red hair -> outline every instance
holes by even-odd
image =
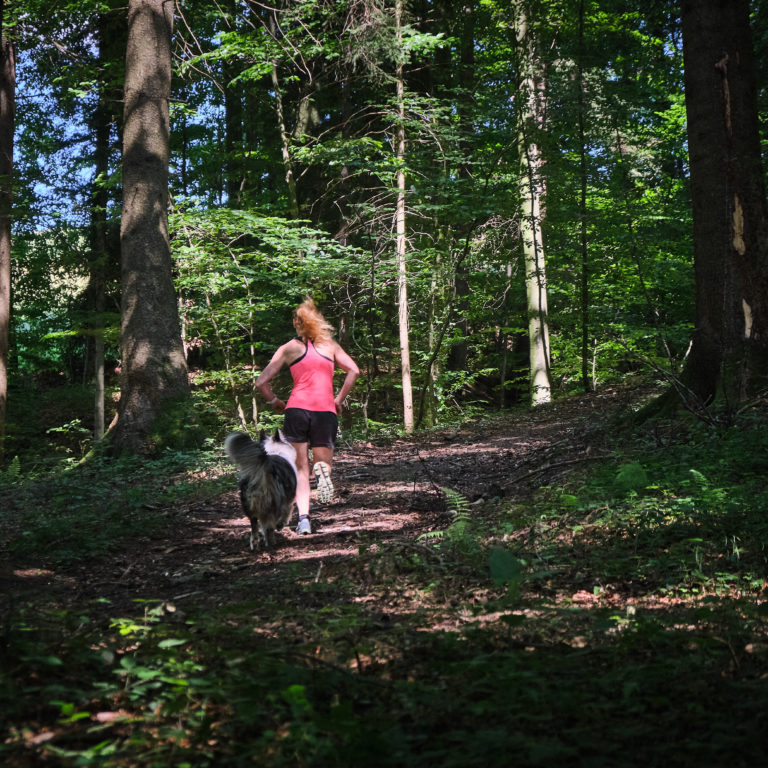
[[[329,341],[333,338],[334,328],[325,319],[316,306],[312,298],[308,296],[294,311],[294,318],[297,332],[302,338],[314,341]]]

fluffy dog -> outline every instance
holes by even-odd
[[[253,551],[255,538],[267,549],[275,542],[275,530],[280,530],[289,522],[294,504],[297,484],[296,455],[294,447],[283,439],[279,429],[274,436],[266,437],[262,431],[259,442],[255,442],[246,434],[239,432],[232,433],[226,438],[224,447],[230,457],[240,468],[240,496],[243,509],[251,523],[250,546]]]

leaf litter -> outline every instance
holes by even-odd
[[[227,760],[268,765],[352,765],[363,756],[370,765],[482,764],[505,750],[520,765],[683,765],[754,764],[766,755],[768,652],[764,587],[696,578],[667,554],[677,545],[657,529],[634,522],[617,530],[609,519],[611,505],[578,506],[579,484],[595,464],[619,464],[610,423],[638,393],[611,390],[481,422],[392,441],[342,442],[334,466],[335,501],[312,511],[316,532],[304,538],[285,528],[272,552],[250,553],[236,487],[216,497],[162,508],[166,524],[149,536],[127,542],[106,558],[53,569],[18,562],[3,580],[16,597],[6,602],[5,649],[11,673],[7,691],[27,690],[37,704],[15,707],[0,752],[8,765],[57,764],[149,765],[164,764],[215,765]],[[23,624],[37,643],[31,657],[18,649]]]

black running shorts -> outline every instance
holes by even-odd
[[[314,411],[298,408],[286,408],[283,430],[283,435],[288,442],[295,443],[307,442],[310,448],[317,447],[325,447],[333,449],[335,445],[338,423],[337,413]]]

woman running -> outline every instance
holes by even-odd
[[[293,444],[296,451],[296,462],[298,477],[296,500],[299,517],[297,531],[300,535],[312,533],[309,517],[310,486],[309,449],[312,450],[313,465],[312,471],[317,480],[317,500],[326,504],[333,496],[331,472],[338,422],[343,403],[353,386],[359,374],[358,366],[333,338],[333,328],[318,310],[312,299],[308,298],[294,310],[293,324],[298,336],[280,347],[257,379],[256,386],[276,413],[286,413],[283,429],[284,438]],[[271,389],[270,382],[284,364],[288,366],[293,377],[293,388],[287,402],[283,402]],[[346,376],[338,393],[333,395],[333,375],[337,367],[346,372]]]

